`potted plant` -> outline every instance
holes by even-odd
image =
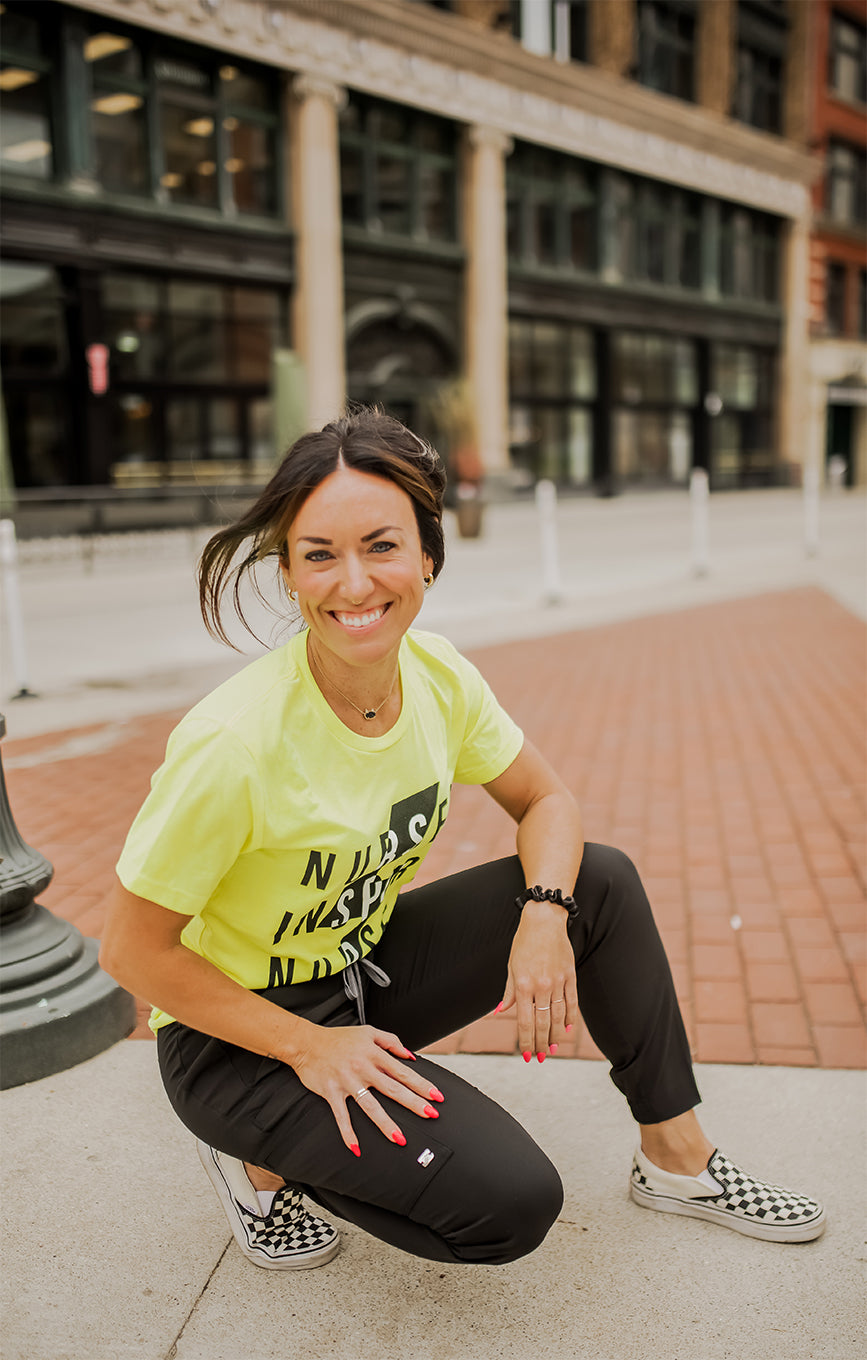
[[[449,479],[454,488],[454,508],[457,516],[459,535],[464,538],[474,538],[480,536],[482,530],[483,492],[484,469],[479,452],[472,401],[468,382],[463,378],[455,378],[442,386],[432,401],[432,410],[448,449],[447,468]]]

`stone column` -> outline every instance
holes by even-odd
[[[781,358],[781,375],[779,397],[780,452],[784,460],[804,467],[814,461],[821,468],[824,433],[818,426],[811,396],[809,333],[809,293],[810,215],[807,190],[802,214],[788,223],[784,251],[782,284],[785,320]]]
[[[813,71],[817,40],[818,6],[804,4],[802,0],[790,0],[787,9],[789,28],[786,60],[784,65],[783,134],[786,138],[802,143],[808,142],[818,88]]]
[[[469,128],[466,162],[464,239],[467,251],[467,271],[465,313],[467,375],[472,396],[479,451],[485,470],[502,470],[508,466],[507,368],[508,362],[508,308],[505,161],[513,142],[505,133],[477,124]]]
[[[588,12],[588,35],[589,57],[592,64],[618,77],[630,75],[637,58],[637,26],[634,0],[591,0]]]
[[[698,104],[724,117],[731,112],[734,72],[734,52],[736,7],[732,0],[705,0],[697,9],[696,100]]]
[[[308,428],[318,428],[343,412],[346,393],[343,283],[338,114],[347,96],[341,87],[325,79],[301,74],[291,85],[294,96],[291,121],[292,173],[291,218],[296,235],[297,269],[293,303],[293,342],[306,368]]]

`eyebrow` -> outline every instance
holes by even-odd
[[[361,542],[366,543],[387,533],[401,532],[399,526],[390,526],[386,525],[362,537]],[[299,537],[299,542],[306,542],[315,544],[328,546],[332,545],[333,541],[326,538],[310,536]]]

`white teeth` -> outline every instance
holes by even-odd
[[[362,614],[348,614],[334,613],[337,620],[344,626],[357,629],[364,627],[378,620],[385,612],[383,608],[381,608]]]

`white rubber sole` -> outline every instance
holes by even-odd
[[[246,1258],[260,1268],[275,1270],[289,1270],[312,1269],[326,1264],[334,1258],[340,1249],[340,1240],[336,1233],[333,1241],[305,1252],[294,1253],[287,1257],[274,1257],[251,1244],[246,1237],[243,1223],[239,1218],[235,1205],[235,1200],[223,1171],[211,1148],[197,1139],[196,1146],[200,1161],[217,1194],[238,1247]]]
[[[785,1243],[794,1243],[810,1241],[820,1236],[825,1228],[825,1210],[821,1208],[813,1218],[797,1224],[767,1224],[759,1220],[735,1214],[731,1211],[715,1207],[711,1202],[699,1200],[686,1200],[644,1190],[631,1181],[630,1190],[632,1200],[642,1208],[706,1220],[754,1238]]]

